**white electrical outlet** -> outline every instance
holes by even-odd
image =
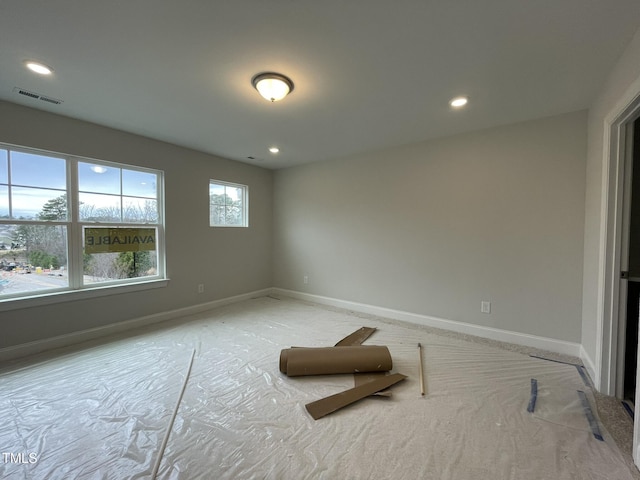
[[[198,284],[198,293],[204,293],[204,284]]]
[[[308,275],[304,275],[303,280],[303,282],[305,285],[309,283],[309,279]]]
[[[491,302],[487,301],[481,301],[481,313],[490,314],[491,312]]]

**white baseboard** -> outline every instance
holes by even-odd
[[[601,391],[600,386],[600,379],[596,373],[595,364],[582,345],[580,347],[580,358],[591,379],[595,386],[596,390]]]
[[[580,344],[461,322],[382,307],[315,295],[278,288],[268,288],[261,290],[169,311],[59,336],[0,349],[0,362],[7,361],[100,338],[145,326],[199,313],[226,305],[261,296],[276,294],[311,302],[407,322],[476,336],[574,356],[582,359],[591,377],[595,380],[593,363]]]
[[[69,346],[119,333],[141,327],[199,313],[226,305],[261,296],[272,294],[272,288],[261,290],[178,309],[159,313],[90,329],[8,347],[0,349],[0,362],[12,360],[44,352],[50,350]]]
[[[580,344],[549,338],[455,321],[419,314],[382,307],[315,295],[278,288],[274,288],[272,293],[311,302],[383,317],[456,332],[509,343],[545,350],[577,357],[581,357],[582,348]]]

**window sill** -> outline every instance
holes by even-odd
[[[0,312],[26,308],[44,306],[54,304],[107,296],[166,287],[169,283],[169,279],[157,279],[143,282],[127,284],[100,286],[85,288],[78,290],[68,290],[56,292],[45,293],[28,297],[8,298],[0,301]]]

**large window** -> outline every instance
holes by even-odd
[[[28,296],[139,282],[164,278],[163,176],[161,171],[72,157],[0,144],[0,301]]]
[[[209,190],[210,208],[210,226],[219,227],[248,227],[248,187],[244,185],[236,184],[214,180],[210,180]]]

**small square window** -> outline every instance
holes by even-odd
[[[244,185],[236,184],[214,180],[211,180],[209,187],[210,209],[210,226],[248,227],[248,187]]]

